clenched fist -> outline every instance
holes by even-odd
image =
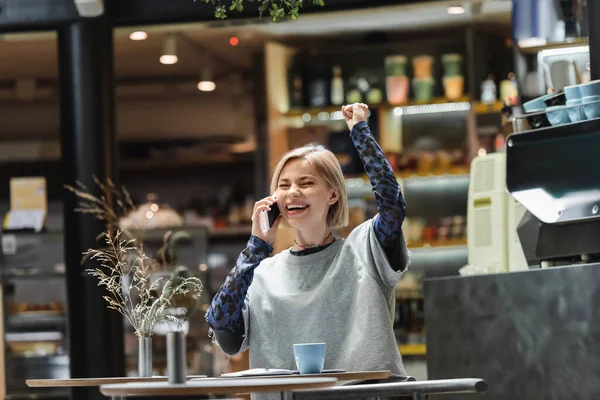
[[[355,104],[342,106],[342,113],[345,119],[349,129],[352,130],[354,125],[362,121],[368,121],[369,109],[367,105],[362,103],[353,103]]]

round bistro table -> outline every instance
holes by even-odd
[[[380,371],[355,371],[314,374],[297,374],[291,375],[287,374],[277,375],[254,375],[229,377],[207,378],[195,378],[190,380],[194,381],[198,380],[215,379],[253,379],[262,378],[266,379],[287,377],[285,378],[309,378],[324,377],[335,378],[339,381],[367,381],[385,379],[389,378],[392,374],[390,370],[382,370]]]
[[[250,393],[278,392],[284,394],[293,390],[326,388],[335,386],[337,379],[330,377],[289,377],[256,378],[228,378],[206,379],[190,381],[184,384],[170,384],[166,382],[147,382],[101,385],[100,390],[103,395],[116,399],[122,399],[132,396],[160,397],[173,396],[191,396],[212,394],[219,395]]]
[[[38,388],[76,387],[98,387],[105,384],[119,384],[130,383],[153,382],[166,382],[168,378],[165,376],[155,376],[151,377],[117,377],[95,378],[82,378],[60,379],[32,379],[26,380],[27,387]],[[197,379],[206,378],[206,375],[191,375],[186,378],[189,379]]]

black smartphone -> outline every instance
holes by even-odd
[[[279,216],[280,214],[280,210],[277,203],[276,202],[271,205],[271,210],[267,212],[268,216],[269,228],[271,227]]]
[[[266,213],[266,217],[263,217],[261,221],[261,229],[265,232],[267,232],[271,227],[274,223],[280,214],[280,210],[277,203],[275,202],[270,206],[271,210],[267,212]]]

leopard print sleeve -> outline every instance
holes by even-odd
[[[213,299],[211,304],[206,314],[206,320],[211,330],[215,330],[229,332],[235,332],[239,331],[243,323],[242,310],[248,289],[252,282],[254,275],[254,269],[273,252],[273,247],[261,239],[255,236],[251,236],[246,247],[241,253],[238,258],[235,266],[229,274],[218,292]]]
[[[393,248],[402,234],[402,223],[405,217],[406,209],[406,204],[394,173],[382,150],[373,136],[367,123],[363,121],[355,125],[352,130],[350,136],[363,164],[366,173],[372,185],[372,189],[375,195],[378,210],[378,214],[373,221],[374,230],[377,238],[384,248],[389,249]]]

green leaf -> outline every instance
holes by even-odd
[[[269,10],[269,15],[273,21],[278,22],[288,14],[291,16],[292,20],[299,18],[299,10],[302,8],[304,0],[232,0],[229,6],[229,11],[235,11],[242,12],[244,8],[244,1],[250,3],[259,2],[259,14],[262,18],[263,13]],[[222,0],[204,0],[205,3],[215,5],[215,9],[214,14],[216,19],[223,19],[227,18],[227,6],[222,5]],[[311,0],[314,5],[325,6],[325,0]],[[193,0],[197,2],[202,0]]]

